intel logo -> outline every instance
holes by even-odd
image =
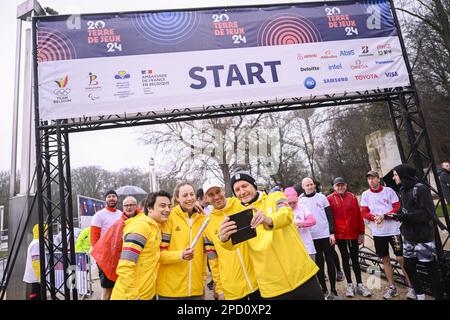
[[[304,84],[307,89],[313,89],[316,85],[316,81],[311,77],[309,77],[305,79]]]

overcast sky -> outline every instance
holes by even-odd
[[[74,134],[70,136],[71,160],[72,168],[89,165],[98,165],[109,170],[118,170],[124,167],[138,167],[146,169],[150,157],[155,156],[150,148],[138,143],[138,138],[143,128],[126,128],[120,129]],[[3,74],[0,89],[1,104],[0,109],[0,170],[10,170],[11,158],[12,127],[14,88],[14,79],[16,31],[16,15],[17,7],[24,0],[9,0],[0,2],[0,21],[2,21],[2,28],[0,28],[0,38],[3,42],[3,48],[0,52],[1,69]],[[290,2],[285,0],[258,1],[250,0],[233,0],[229,1],[211,0],[200,0],[192,1],[182,0],[160,1],[125,0],[81,0],[73,1],[51,0],[40,0],[41,7],[50,7],[62,14],[125,11],[197,7],[252,4],[259,3],[275,3]],[[112,158],[112,152],[118,155]],[[19,158],[21,148],[19,144]],[[20,168],[19,161],[16,168]]]

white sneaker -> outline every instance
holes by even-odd
[[[416,294],[413,288],[408,288],[406,296],[407,299],[416,300],[417,298]]]
[[[364,297],[370,297],[372,294],[372,292],[365,286],[361,283],[358,283],[356,289],[357,294],[362,295]]]
[[[384,299],[390,299],[398,295],[398,293],[396,287],[392,286],[389,286],[387,290],[383,296]]]
[[[354,297],[354,289],[352,284],[347,284],[346,295],[348,297]]]

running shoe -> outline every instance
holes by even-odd
[[[416,300],[417,298],[416,294],[413,288],[408,288],[406,296],[407,299]]]
[[[357,294],[362,295],[364,297],[369,297],[373,294],[372,293],[366,286],[361,283],[358,283],[356,289]]]
[[[348,297],[354,297],[354,291],[353,284],[347,284],[346,295]]]
[[[384,299],[390,299],[398,295],[398,293],[396,287],[392,286],[389,286],[389,287],[383,296]]]

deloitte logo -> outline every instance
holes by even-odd
[[[316,85],[316,81],[311,77],[309,77],[305,79],[304,84],[307,89],[313,89]]]

